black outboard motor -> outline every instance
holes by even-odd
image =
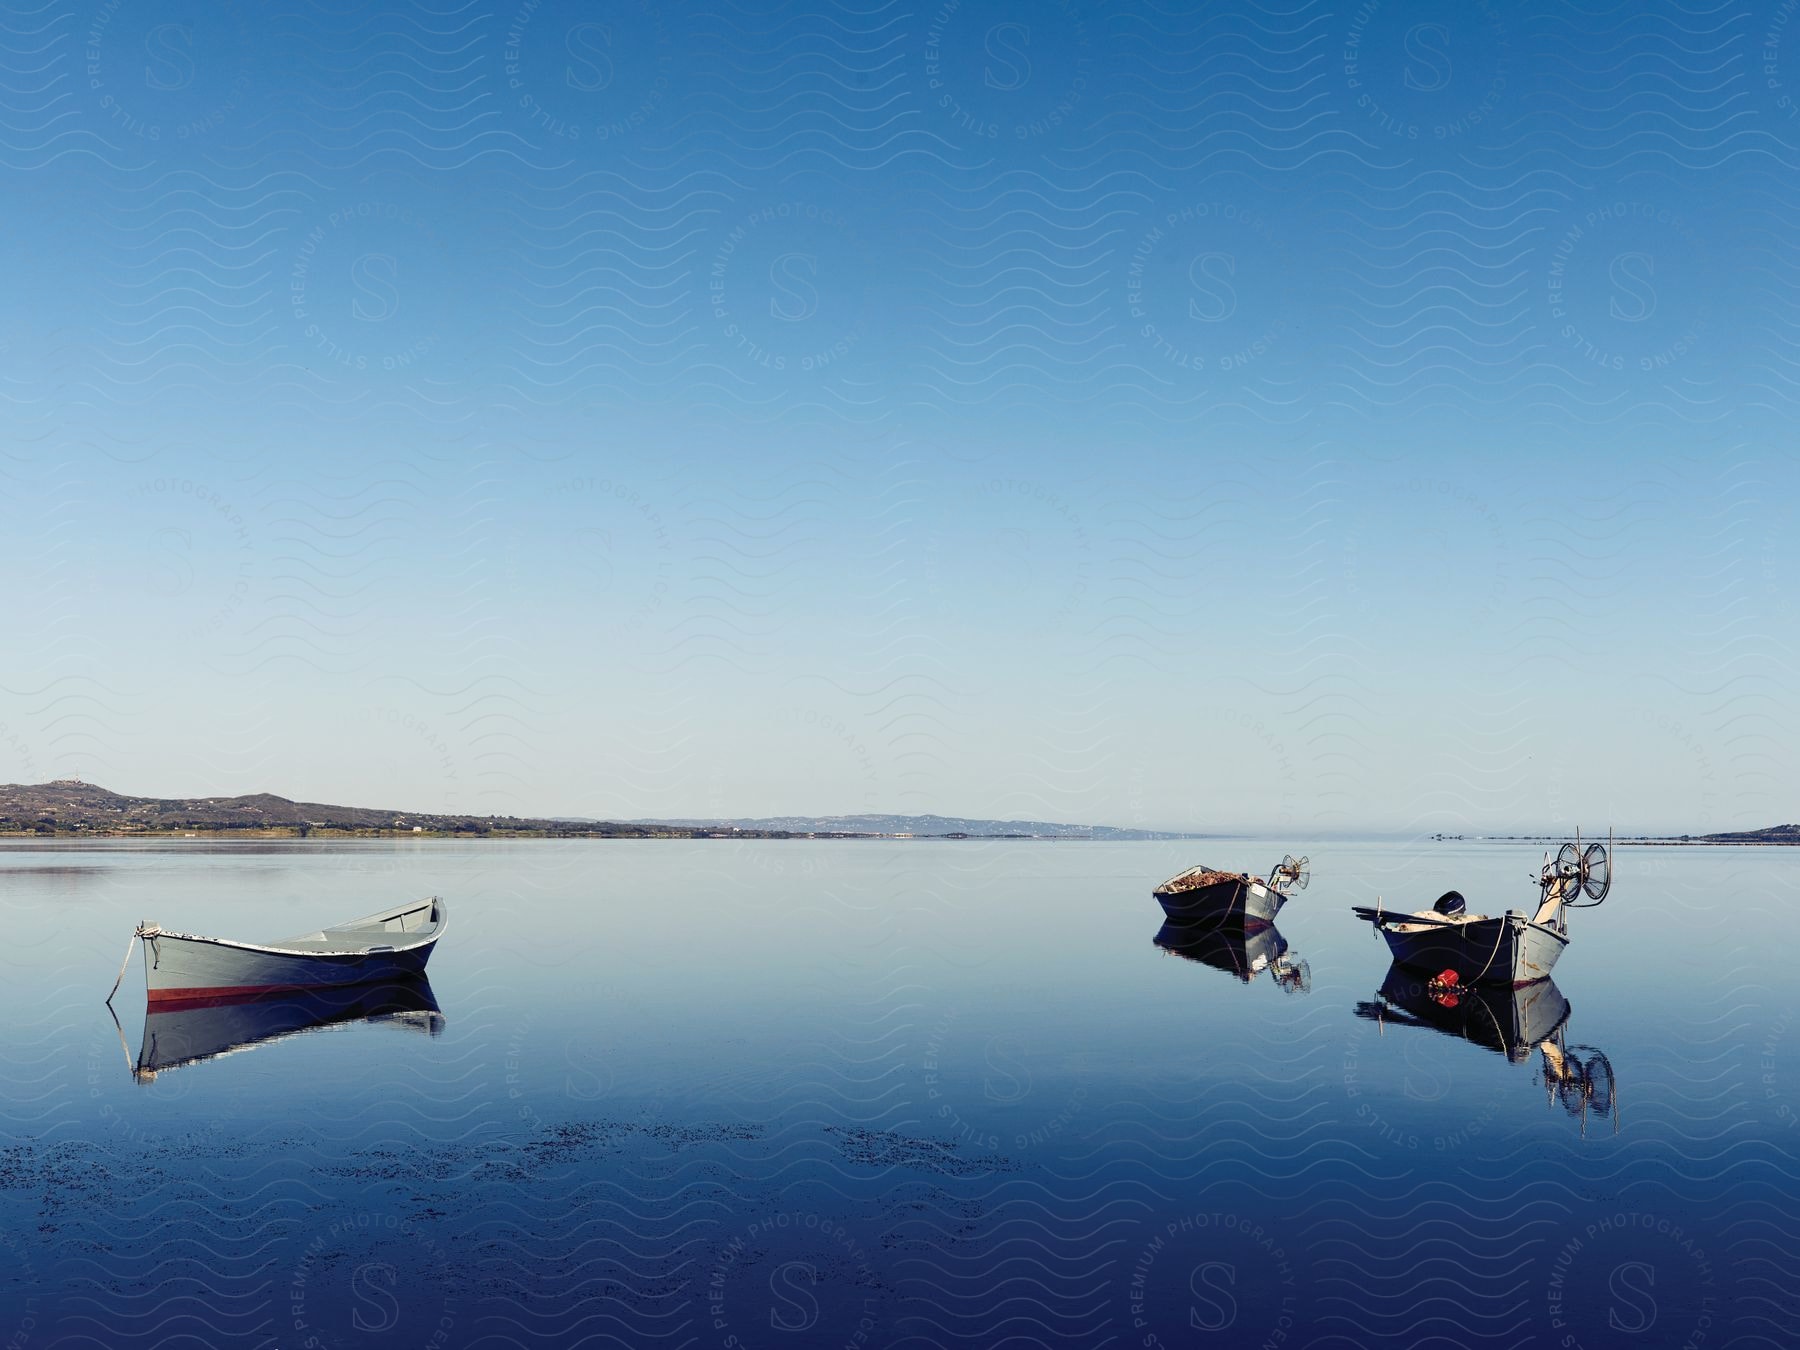
[[[1451,917],[1463,915],[1466,909],[1465,899],[1459,891],[1452,890],[1443,894],[1435,903],[1433,908],[1437,913]]]

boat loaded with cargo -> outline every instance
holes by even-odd
[[[1310,877],[1308,858],[1286,855],[1265,879],[1245,873],[1224,872],[1202,865],[1191,867],[1157,886],[1153,893],[1169,919],[1181,924],[1237,924],[1250,931],[1271,924],[1293,891],[1305,889]]]

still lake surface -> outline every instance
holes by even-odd
[[[769,1346],[1792,1346],[1800,1335],[1800,1034],[1793,1008],[1800,858],[1781,849],[1618,849],[1615,888],[1603,907],[1574,913],[1553,1001],[1525,1009],[1553,1045],[1505,1054],[1512,1000],[1382,1007],[1388,951],[1349,906],[1421,907],[1452,886],[1487,911],[1531,905],[1539,847],[1496,843],[1312,843],[1313,883],[1282,912],[1283,970],[1237,978],[1228,946],[1208,963],[1162,949],[1151,885],[1194,861],[1261,871],[1300,842],[682,842],[22,844],[1,847],[0,1347]],[[139,957],[115,1002],[124,1039],[102,1003],[135,923],[256,940],[308,929],[434,892],[451,903],[450,928],[429,966],[436,1008],[342,1022],[133,1078],[146,1023]]]

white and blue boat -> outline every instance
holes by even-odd
[[[420,977],[447,924],[447,907],[441,898],[433,896],[323,929],[263,943],[252,943],[166,930],[153,923],[140,924],[132,940],[142,942],[148,1002],[152,1006],[279,995]]]

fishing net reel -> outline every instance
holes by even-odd
[[[1310,868],[1309,857],[1303,856],[1297,859],[1289,853],[1267,876],[1270,889],[1283,893],[1305,889],[1310,879]]]
[[[1547,891],[1560,884],[1564,905],[1573,908],[1593,907],[1603,902],[1610,890],[1612,880],[1610,862],[1611,831],[1607,844],[1591,843],[1583,846],[1578,838],[1561,846],[1553,862],[1546,862],[1540,876],[1540,885]]]

